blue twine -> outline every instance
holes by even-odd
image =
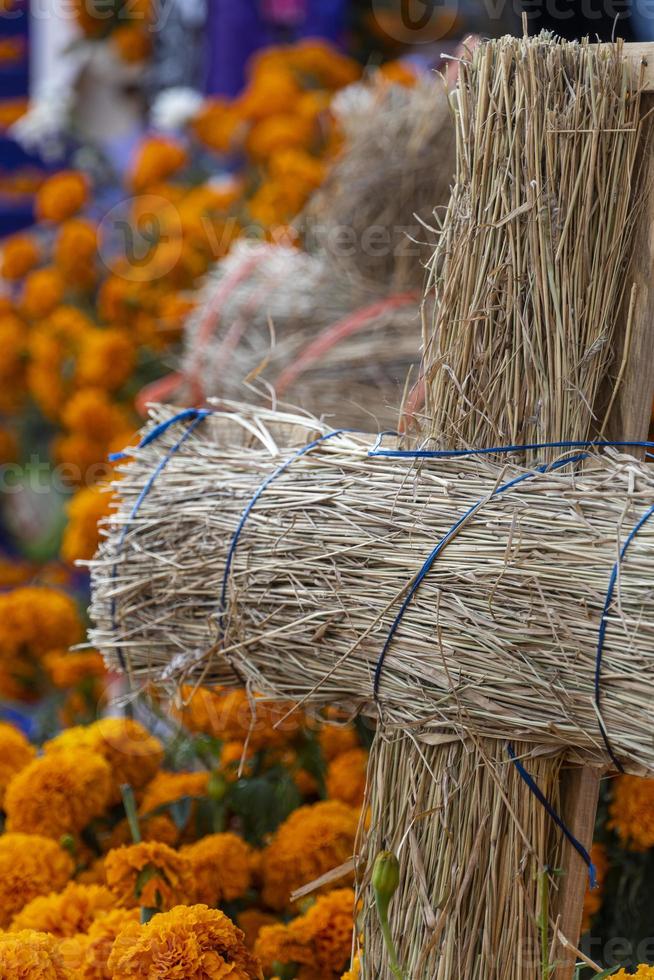
[[[585,441],[556,441],[539,443],[519,444],[498,447],[482,448],[435,450],[386,450],[379,448],[384,435],[396,433],[383,432],[379,435],[373,449],[368,452],[368,457],[407,458],[453,458],[474,455],[488,455],[554,448],[568,449],[585,448],[639,448],[654,449],[654,442],[648,441],[613,441],[607,440]]]
[[[573,847],[585,862],[589,870],[590,886],[593,890],[597,885],[597,878],[596,869],[587,850],[568,828],[563,820],[543,793],[533,778],[528,772],[517,757],[512,744],[507,742],[506,748],[509,756],[517,771],[532,793],[541,804],[551,818],[556,824]]]
[[[116,581],[118,559],[122,551],[131,523],[136,517],[144,501],[150,492],[157,478],[165,468],[170,460],[179,450],[204,418],[212,414],[209,410],[188,409],[181,412],[155,427],[140,442],[138,448],[143,448],[162,436],[171,426],[181,421],[192,419],[191,423],[177,441],[165,454],[158,463],[140,493],[121,532],[118,542],[112,573],[112,584]],[[116,599],[114,595],[110,605],[113,633],[117,631],[116,614]],[[123,672],[127,674],[127,666],[122,648],[118,647],[118,659]],[[122,454],[115,454],[117,459],[123,458],[130,455],[128,451]]]
[[[483,502],[485,498],[481,498],[464,513],[438,543],[426,560],[413,582],[391,626],[375,668],[373,689],[376,700],[378,697],[381,675],[388,650],[395,634],[413,597],[437,558],[461,526],[467,519]],[[539,474],[556,470],[564,466],[587,458],[588,454],[584,453],[548,464],[541,465],[535,470],[521,475],[496,488],[493,492],[490,499]]]
[[[226,612],[227,593],[231,568],[240,537],[249,516],[260,497],[271,484],[276,480],[297,460],[315,448],[328,440],[353,430],[339,429],[323,435],[314,440],[299,450],[290,458],[274,470],[259,486],[243,511],[231,541],[226,560],[222,582],[220,602],[220,612],[218,616],[218,626],[222,637],[224,630],[224,619]]]
[[[552,448],[642,448],[647,449],[654,448],[654,442],[641,440],[625,441],[598,440],[594,441],[557,441],[474,449],[438,450],[383,450],[378,448],[384,435],[393,433],[380,433],[372,451],[368,452],[369,457],[410,458],[448,458]],[[625,541],[611,574],[599,627],[595,666],[594,697],[600,732],[610,758],[620,773],[625,771],[615,754],[601,717],[600,707],[601,693],[601,674],[603,655],[609,612],[620,566],[631,543],[638,532],[654,512],[654,504],[637,523]],[[379,677],[388,646],[396,629],[413,594],[438,555],[461,524],[479,504],[475,504],[448,533],[428,559],[392,626],[375,673],[375,697],[378,691]],[[553,467],[587,458],[588,453],[563,461]],[[498,489],[497,494],[507,489],[510,484]],[[654,455],[648,452],[647,456]]]
[[[608,615],[612,601],[620,566],[625,557],[627,550],[639,531],[654,513],[654,505],[652,505],[642,516],[626,538],[611,572],[606,596],[599,628],[596,654],[595,677],[595,703],[597,710],[600,732],[609,755],[617,769],[622,773],[626,770],[617,758],[613,750],[600,713],[601,673],[604,646],[608,622]]]
[[[169,429],[176,424],[188,420],[195,420],[199,421],[212,414],[211,410],[190,408],[181,411],[174,416],[160,423],[151,429],[140,441],[136,449],[143,449],[157,440]],[[132,451],[128,449],[123,451],[109,454],[109,462],[118,462],[130,457]]]

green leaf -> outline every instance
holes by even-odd
[[[229,808],[242,819],[245,839],[250,843],[256,845],[262,844],[265,837],[275,831],[291,812],[301,804],[301,796],[288,770],[281,766],[276,766],[259,776],[239,780],[231,786],[225,799]]]

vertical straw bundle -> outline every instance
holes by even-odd
[[[598,391],[614,358],[613,338],[623,296],[633,214],[632,188],[639,140],[639,98],[637,81],[617,46],[561,43],[544,36],[534,39],[507,39],[481,46],[461,69],[456,105],[457,173],[442,237],[430,266],[437,296],[434,319],[424,335],[424,370],[426,385],[425,432],[447,446],[488,446],[562,439],[582,439],[602,430],[602,415],[596,415]]]

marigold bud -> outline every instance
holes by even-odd
[[[399,886],[400,880],[400,871],[398,858],[391,852],[380,852],[377,856],[374,864],[372,876],[372,883],[377,901],[383,903],[387,906]]]

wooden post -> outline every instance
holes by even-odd
[[[604,436],[616,440],[647,440],[654,393],[654,210],[651,127],[647,121],[641,153],[641,200],[637,201],[637,223],[634,234],[632,258],[626,277],[627,288],[623,304],[620,344],[616,352],[614,377],[621,380],[612,404],[608,402],[602,408],[608,415]],[[590,849],[596,817],[601,775],[599,770],[576,766],[566,770],[561,788],[563,813],[569,827],[583,845]],[[574,946],[578,945],[581,929],[584,894],[588,884],[587,868],[567,841],[563,853],[563,864],[567,870],[559,891],[558,911],[560,931]],[[624,49],[641,66],[643,83],[642,110],[644,115],[654,112],[654,44],[627,44]],[[572,980],[576,958],[574,951],[558,944],[555,957],[559,964],[554,980]]]

